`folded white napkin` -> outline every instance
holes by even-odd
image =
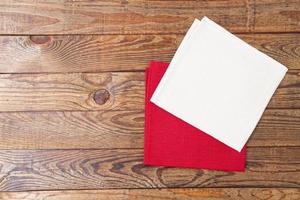
[[[203,131],[227,145],[238,151],[242,149],[257,124],[274,92],[287,71],[286,67],[246,43],[206,17],[200,21],[196,19],[187,33],[168,68],[151,99],[153,103],[188,123]]]

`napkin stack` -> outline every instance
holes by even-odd
[[[245,144],[256,126],[273,94],[287,71],[286,67],[249,45],[205,16],[201,21],[196,19],[187,33],[175,54],[170,64],[158,62],[151,62],[146,72],[146,96],[145,119],[145,139],[144,164],[151,165],[185,167],[237,171],[243,171],[245,167],[246,151]]]

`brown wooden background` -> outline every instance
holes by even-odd
[[[211,1],[175,0],[102,0],[1,0],[0,5],[0,189],[1,199],[161,199],[198,199],[202,198],[219,199],[300,199],[300,4],[300,0],[215,0]],[[255,47],[287,66],[289,70],[285,78],[276,92],[248,144],[247,171],[243,173],[158,167],[147,167],[143,165],[144,90],[144,70],[150,60],[170,61],[187,29],[195,18],[201,18],[205,14]]]

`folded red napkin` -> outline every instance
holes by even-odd
[[[146,69],[146,81],[145,130],[144,153],[144,165],[168,166],[192,168],[199,168],[232,171],[244,171],[245,167],[246,153],[246,146],[239,154],[239,152],[229,147],[196,128],[192,126],[150,102],[150,99],[163,75],[167,68],[168,63],[158,62],[152,61],[148,69]]]

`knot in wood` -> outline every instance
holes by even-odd
[[[52,39],[48,36],[30,36],[30,39],[33,43],[38,44],[44,44],[50,41]]]
[[[105,89],[100,89],[94,93],[94,97],[93,97],[95,102],[100,105],[103,105],[104,104],[109,100],[110,96],[109,92]]]

